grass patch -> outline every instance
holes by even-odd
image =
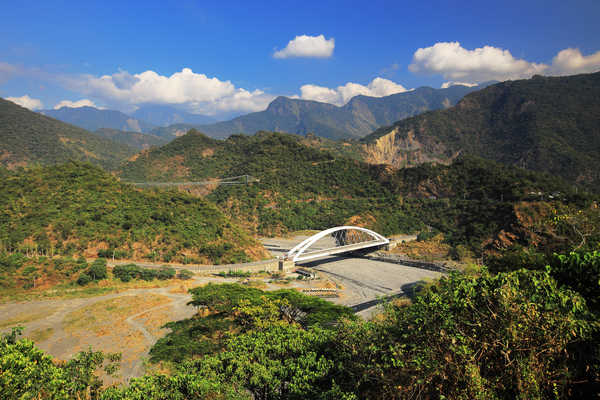
[[[28,323],[42,318],[48,315],[48,313],[45,309],[44,311],[39,311],[31,313],[23,313],[12,317],[12,318],[0,321],[0,328],[5,328],[10,326],[14,326]]]

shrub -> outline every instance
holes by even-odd
[[[223,277],[250,277],[252,273],[240,270],[229,270],[227,271],[222,271],[216,274],[217,275]]]
[[[81,273],[77,280],[77,283],[82,286],[86,285],[92,281],[93,279],[88,274],[84,272],[85,273]]]
[[[180,269],[177,275],[177,278],[183,280],[188,280],[192,278],[193,278],[194,274],[191,271],[183,269],[181,271]]]
[[[176,273],[175,269],[171,267],[161,267],[156,274],[156,277],[161,280],[173,279]]]
[[[100,259],[95,260],[90,267],[86,272],[93,280],[97,280],[106,279],[108,275],[107,276],[106,260],[102,258],[98,258]]]

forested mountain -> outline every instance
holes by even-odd
[[[123,131],[115,129],[102,128],[93,132],[94,134],[131,147],[138,150],[142,150],[154,146],[158,146],[168,143],[167,139],[153,135],[134,132]]]
[[[136,152],[128,146],[97,136],[83,129],[59,121],[29,110],[4,99],[0,99],[0,162],[9,168],[13,168],[35,164],[54,164],[64,162],[69,159],[87,161],[108,169],[113,169]]]
[[[116,178],[98,168],[85,163],[70,162],[66,164],[36,168],[4,177],[0,182],[0,245],[2,249],[23,250],[27,248],[58,254],[83,254],[88,257],[97,257],[100,251],[131,259],[147,259],[159,261],[194,261],[200,263],[223,263],[254,260],[266,254],[262,246],[242,229],[233,223],[208,201],[173,191],[161,192],[144,192],[119,182]]]
[[[102,110],[94,107],[85,106],[75,108],[65,107],[55,110],[41,110],[40,113],[70,124],[77,126],[90,131],[94,131],[98,129],[105,128],[116,129],[126,131],[143,132],[147,132],[154,128],[153,124],[132,117],[119,111],[111,110]]]
[[[207,124],[217,122],[214,118],[205,115],[193,114],[165,105],[146,105],[139,108],[130,115],[137,119],[145,121],[158,126],[166,126],[179,123],[194,124]]]
[[[262,234],[278,234],[289,230],[322,229],[345,224],[364,225],[384,234],[414,232],[431,229],[443,233],[453,246],[466,246],[473,251],[481,252],[484,246],[506,246],[513,242],[527,244],[532,240],[530,223],[522,218],[528,213],[534,214],[536,223],[549,218],[548,209],[565,210],[573,203],[585,208],[589,201],[560,179],[471,157],[457,159],[449,166],[428,164],[415,168],[396,170],[383,165],[372,165],[306,145],[300,136],[276,133],[261,132],[253,136],[235,135],[225,140],[213,139],[194,131],[165,145],[144,153],[122,168],[121,177],[128,180],[165,181],[203,180],[248,174],[258,179],[256,183],[232,187],[213,186],[207,198],[215,202],[222,210],[253,231]],[[536,236],[537,244],[553,240],[555,246],[565,246],[569,238],[558,239],[549,233]],[[504,232],[511,232],[511,240],[503,241]]]
[[[233,134],[253,134],[258,131],[277,131],[305,135],[309,133],[332,139],[341,139],[358,138],[366,135],[381,126],[388,125],[398,120],[430,110],[445,108],[455,104],[466,94],[478,89],[481,87],[469,87],[457,85],[444,89],[435,89],[424,87],[411,91],[378,98],[365,96],[355,96],[346,105],[339,107],[328,103],[279,97],[272,101],[266,110],[241,116],[228,121],[207,125],[196,126],[197,129],[212,137],[225,138]],[[186,127],[174,126],[160,129],[152,133],[162,136],[172,135]]]
[[[192,124],[180,123],[175,124],[163,127],[157,127],[152,129],[150,133],[156,136],[163,137],[169,140],[173,139],[173,138],[185,135],[190,129],[195,129],[195,125]]]
[[[390,127],[379,129],[362,140],[368,144],[367,152],[369,162],[390,164],[396,166],[409,166],[428,161],[448,162],[460,154],[469,154],[537,171],[544,171],[596,189],[600,183],[600,73],[562,77],[545,77],[537,76],[527,80],[509,81],[493,85],[464,97],[456,106],[446,110],[428,112],[415,117],[399,121]]]

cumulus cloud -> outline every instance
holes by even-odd
[[[55,110],[59,109],[63,107],[78,108],[87,106],[89,107],[93,107],[101,109],[101,107],[99,107],[92,101],[88,99],[80,99],[82,100],[75,101],[65,100],[61,101],[54,106]]]
[[[334,104],[338,105],[342,105],[346,103],[353,97],[359,95],[364,95],[374,97],[381,97],[403,92],[408,91],[403,86],[387,79],[377,77],[370,82],[367,86],[351,82],[345,84],[334,89],[310,84],[304,85],[300,88],[301,94],[300,98],[307,100],[312,100]]]
[[[242,88],[237,88],[229,81],[222,81],[215,77],[210,78],[203,74],[194,73],[190,68],[185,68],[169,76],[164,76],[150,70],[137,74],[132,74],[121,70],[115,74],[99,76],[88,75],[70,76],[62,77],[63,82],[70,89],[91,97],[101,99],[108,104],[118,104],[122,106],[133,106],[146,103],[159,104],[173,104],[182,105],[191,111],[211,115],[219,111],[256,111],[264,109],[274,97],[266,94],[260,90],[249,91]]]
[[[470,50],[463,48],[459,42],[439,42],[432,46],[418,49],[413,56],[413,61],[409,66],[409,70],[413,72],[431,74],[439,74],[448,79],[465,79],[470,81],[501,80],[520,78],[527,78],[535,74],[542,73],[548,67],[544,64],[539,64],[512,57],[510,51],[490,46],[486,46]]]
[[[292,40],[290,40],[284,49],[277,51],[273,54],[273,58],[289,58],[294,57],[317,58],[328,58],[332,56],[335,45],[335,38],[327,39],[322,34],[318,36],[309,36],[305,35],[297,36]]]
[[[448,88],[452,86],[462,86],[473,87],[479,85],[476,83],[461,82],[455,81],[447,81],[449,82],[444,82],[441,86],[442,89]]]
[[[596,72],[600,70],[600,51],[587,56],[582,55],[579,49],[573,48],[568,48],[559,52],[554,58],[550,69],[550,73],[556,75],[565,75]]]
[[[21,97],[6,97],[6,100],[8,100],[17,104],[23,107],[27,108],[31,110],[35,110],[43,108],[43,104],[41,100],[29,97],[28,95],[25,95]]]
[[[463,48],[459,42],[439,42],[432,46],[424,48],[420,48],[414,53],[412,62],[409,66],[409,70],[416,73],[435,74],[442,75],[445,79],[459,80],[463,82],[480,82],[488,80],[502,80],[528,78],[535,74],[554,75],[567,75],[580,73],[595,72],[600,70],[600,51],[587,56],[582,55],[579,49],[569,48],[560,51],[554,58],[551,65],[540,63],[531,62],[513,57],[510,51],[490,46],[486,46],[470,50]]]

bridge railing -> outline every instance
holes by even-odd
[[[353,226],[341,226],[328,229],[318,233],[306,239],[294,247],[286,254],[285,258],[294,261],[304,261],[325,256],[337,254],[377,246],[388,245],[390,240],[375,232],[365,228]],[[332,237],[336,245],[333,247],[310,250],[311,246],[315,245],[318,241],[328,236]]]

